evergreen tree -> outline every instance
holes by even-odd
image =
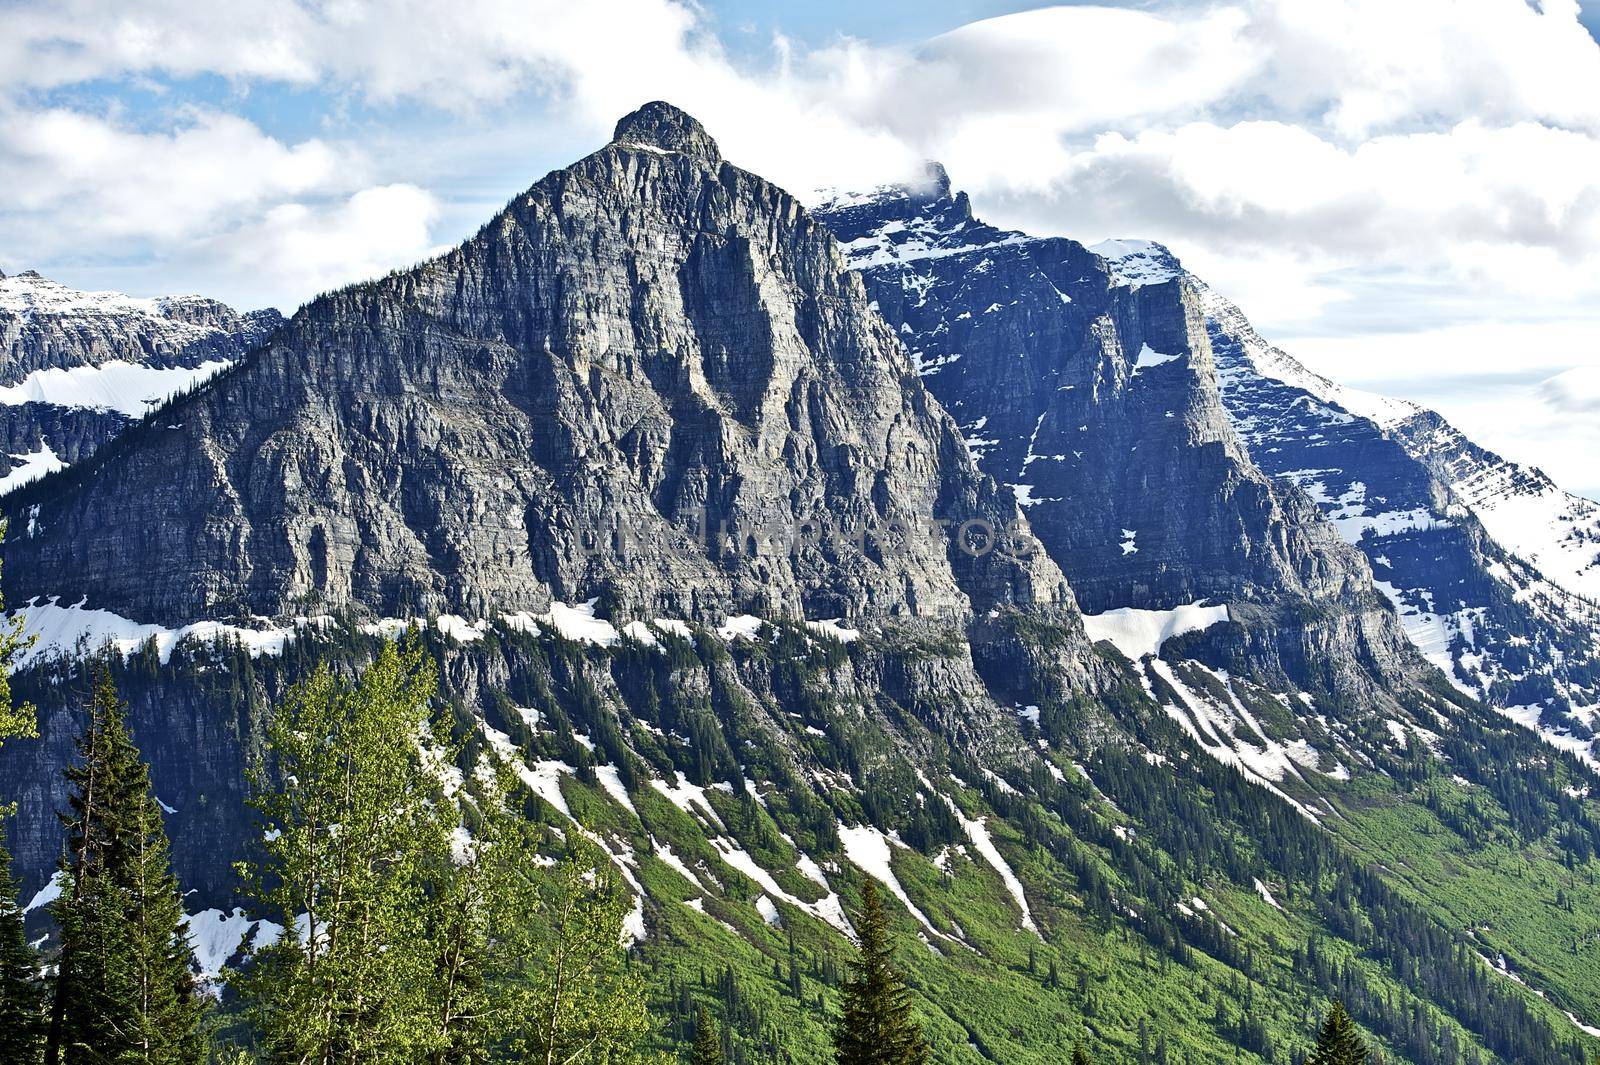
[[[921,1027],[912,1012],[910,991],[892,959],[893,946],[888,925],[888,918],[874,882],[867,881],[858,926],[860,937],[859,956],[852,962],[853,977],[844,984],[844,1009],[836,1024],[834,1034],[836,1061],[841,1065],[924,1065],[930,1058]]]
[[[18,892],[4,830],[4,821],[15,809],[8,803],[0,800],[0,1061],[26,1063],[38,1060],[43,1040],[42,996],[35,955],[27,943]],[[17,616],[0,626],[0,747],[9,739],[36,736],[33,706],[12,704],[8,679],[15,657],[33,642],[23,635],[23,620]],[[4,539],[5,523],[0,520],[0,540]],[[0,613],[5,609],[0,598]]]
[[[205,1047],[200,1025],[204,1003],[190,968],[192,953],[161,815],[150,789],[148,771],[126,729],[123,709],[107,669],[100,670],[91,704],[89,724],[78,746],[80,761],[65,772],[72,791],[66,816],[67,850],[61,861],[62,893],[51,907],[61,936],[57,977],[45,1053],[46,1062],[137,1062],[173,1065],[204,1060]]]
[[[1090,1059],[1087,1053],[1084,1049],[1081,1044],[1075,1043],[1072,1054],[1071,1065],[1091,1065]]]
[[[702,1006],[697,1013],[695,1028],[695,1038],[690,1059],[691,1065],[724,1065],[724,1058],[720,1036],[708,1010]]]
[[[0,1062],[30,1063],[39,1060],[44,1032],[42,1006],[43,998],[37,970],[37,959],[26,941],[22,914],[17,899],[17,883],[12,874],[3,825],[0,820]]]
[[[1316,1046],[1306,1065],[1364,1065],[1368,1060],[1367,1049],[1354,1024],[1348,1015],[1342,1002],[1336,1001],[1322,1026]]]

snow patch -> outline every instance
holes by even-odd
[[[65,468],[66,464],[58,457],[45,439],[41,438],[39,450],[29,453],[15,454],[10,457],[21,463],[0,479],[0,496],[5,494],[54,472]],[[36,515],[30,515],[29,536],[34,534]]]
[[[717,629],[717,634],[724,640],[730,642],[738,638],[752,640],[756,638],[763,623],[759,618],[749,614],[726,618],[723,625]]]
[[[840,623],[841,619],[820,619],[822,620],[806,621],[805,625],[813,631],[829,637],[846,644],[853,642],[860,638],[861,633],[859,629],[845,627]]]
[[[1189,632],[1202,630],[1229,619],[1227,605],[1207,606],[1197,602],[1165,610],[1149,610],[1130,607],[1120,608],[1083,618],[1085,629],[1092,642],[1109,641],[1130,660],[1137,661],[1147,655],[1157,655],[1166,640]]]
[[[225,360],[207,361],[193,367],[158,368],[119,360],[112,360],[101,364],[34,370],[18,384],[0,388],[0,404],[11,406],[34,402],[72,408],[116,411],[131,418],[142,417],[152,407],[211,378],[233,364]]]
[[[926,915],[911,901],[892,870],[890,838],[871,825],[845,826],[841,824],[837,829],[848,860],[888,889],[929,933],[943,939],[951,938],[936,929]]]

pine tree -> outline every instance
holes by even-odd
[[[11,872],[11,860],[6,844],[3,821],[0,821],[0,1061],[26,1063],[37,1061],[41,1053],[43,1036],[42,991],[38,977],[36,957],[26,941],[22,913],[17,901],[17,883]]]
[[[72,790],[65,822],[69,841],[59,869],[65,884],[52,909],[60,934],[60,954],[45,1054],[46,1062],[140,1062],[173,1065],[204,1060],[205,1047],[200,1025],[205,1004],[190,969],[192,953],[161,815],[150,788],[147,769],[125,726],[124,711],[107,669],[101,669],[91,702],[89,724],[77,747],[81,761],[65,772]]]
[[[1071,1065],[1091,1065],[1091,1060],[1081,1044],[1075,1043],[1072,1054]]]
[[[695,1038],[690,1059],[691,1065],[724,1065],[724,1058],[720,1036],[708,1010],[703,1006],[698,1009],[695,1027]]]
[[[875,884],[868,880],[864,893],[863,908],[858,925],[860,937],[859,956],[852,963],[853,977],[844,984],[844,1010],[836,1023],[833,1040],[838,1065],[923,1065],[930,1057],[920,1026],[913,1015],[910,991],[892,959],[893,948],[886,913]]]
[[[1348,1015],[1342,1002],[1336,1001],[1322,1026],[1316,1046],[1305,1065],[1364,1065],[1368,1060],[1368,1051],[1354,1024]]]
[[[26,1063],[39,1060],[43,1038],[42,995],[34,953],[27,943],[18,893],[3,825],[15,807],[0,800],[0,1061]],[[29,705],[14,706],[10,694],[9,675],[16,656],[33,642],[23,634],[23,620],[18,616],[0,626],[0,747],[9,739],[36,736],[34,708]],[[0,520],[0,540],[4,539],[5,523]],[[0,598],[0,613],[5,609]]]

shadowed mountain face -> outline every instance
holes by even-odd
[[[1166,609],[1200,600],[1226,602],[1239,626],[1217,631],[1231,669],[1286,672],[1299,681],[1365,694],[1411,671],[1414,660],[1360,553],[1349,548],[1304,493],[1274,482],[1251,461],[1224,408],[1205,314],[1196,288],[1180,275],[1128,276],[1103,257],[1068,239],[1038,239],[988,226],[972,217],[966,196],[952,193],[941,168],[933,168],[928,186],[824,203],[817,213],[836,231],[884,316],[900,331],[928,387],[957,419],[983,469],[1012,488],[1041,540],[1062,567],[1087,612],[1125,608]]]
[[[922,189],[895,188],[823,204],[818,213],[840,236],[879,305],[913,352],[924,380],[960,422],[983,469],[1010,485],[1090,613],[1123,606],[1166,607],[1203,595],[1235,604],[1233,616],[1283,647],[1314,647],[1302,667],[1325,655],[1363,663],[1377,678],[1393,677],[1394,627],[1374,613],[1372,587],[1389,599],[1410,642],[1457,684],[1567,750],[1589,756],[1600,709],[1600,617],[1593,606],[1597,509],[1526,470],[1477,448],[1431,411],[1345,388],[1312,373],[1258,336],[1238,308],[1190,274],[1165,247],[1145,241],[1108,241],[1093,248],[994,229],[972,218],[967,199],[935,168]],[[1292,652],[1281,658],[1296,679],[1307,680]],[[1230,665],[1269,660],[1257,647]]]
[[[897,546],[878,541],[884,531],[944,521],[1000,528],[1019,521],[1014,500],[974,468],[953,423],[927,393],[827,232],[782,190],[721,160],[715,143],[691,117],[655,103],[621,120],[609,146],[534,185],[458,249],[410,270],[311,303],[233,373],[120,439],[113,456],[11,499],[29,532],[6,545],[5,583],[12,602],[50,595],[146,622],[319,612],[347,607],[380,615],[451,612],[480,617],[596,598],[635,616],[717,617],[740,610],[804,616],[963,613],[1004,603],[1070,607],[1070,594],[1050,561],[959,551],[947,535],[913,535]],[[837,534],[790,538],[808,521]]]
[[[1345,538],[1369,557],[1379,588],[1393,601],[1409,638],[1456,683],[1564,749],[1597,758],[1592,739],[1600,720],[1600,610],[1594,602],[1599,507],[1562,492],[1540,472],[1519,466],[1477,447],[1438,415],[1408,403],[1360,392],[1320,377],[1260,337],[1237,307],[1187,272],[1164,247],[1145,245],[1140,270],[1184,277],[1199,291],[1219,369],[1225,408],[1258,463],[1270,473],[1306,490]]]
[[[188,389],[232,363],[270,334],[283,319],[274,309],[240,314],[219,302],[196,296],[138,299],[116,293],[75,291],[28,270],[10,277],[0,274],[0,455],[0,493],[68,464],[78,462],[169,396]]]

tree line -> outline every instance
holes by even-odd
[[[485,769],[465,780],[447,722],[433,718],[438,676],[418,645],[386,645],[358,677],[346,680],[323,665],[290,690],[269,722],[265,758],[252,772],[252,795],[262,828],[259,858],[240,867],[242,893],[269,922],[225,984],[230,1008],[220,1012],[195,967],[179,886],[172,872],[162,814],[107,670],[95,682],[76,761],[67,772],[66,838],[50,905],[58,936],[47,958],[27,944],[4,838],[0,833],[0,1062],[310,1063],[535,1061],[572,1063],[677,1060],[648,1049],[663,1042],[624,944],[632,897],[605,845],[575,824],[563,832],[532,819],[516,778]],[[834,1058],[848,1065],[926,1063],[930,1055],[879,893],[869,879],[855,921],[859,942],[832,1026]],[[8,666],[27,644],[15,624],[0,629],[0,742],[33,733],[33,708],[12,705]],[[1367,1051],[1341,1003],[1330,1013],[1309,1059],[1312,1065],[1367,1061]],[[727,1037],[702,1006],[689,1032],[688,1061],[721,1063],[728,1055]],[[1071,1054],[1073,1064],[1110,1059],[1080,1045]],[[1361,994],[1329,976],[1322,987]]]
[[[45,958],[28,943],[4,837],[0,834],[0,1060],[9,1063],[314,1063],[421,1062],[438,1065],[501,1061],[587,1063],[668,1060],[647,1050],[653,1031],[641,978],[629,968],[624,927],[632,898],[604,847],[579,826],[568,829],[558,857],[546,856],[547,828],[526,816],[513,779],[485,768],[467,787],[429,709],[438,688],[434,667],[417,646],[388,645],[354,682],[343,681],[324,666],[292,690],[268,727],[267,757],[252,773],[252,802],[262,825],[261,857],[240,867],[242,894],[268,919],[225,986],[236,1007],[220,1015],[194,963],[191,938],[158,804],[108,670],[99,671],[67,781],[66,840],[52,885],[56,944]],[[928,1053],[904,982],[892,963],[887,914],[870,888],[859,921],[863,946],[837,1027],[840,1061],[921,1062]],[[33,734],[33,708],[13,705],[4,678],[25,641],[15,624],[0,632],[0,742]],[[702,1011],[689,1057],[692,1062],[721,1062],[722,1037]]]

